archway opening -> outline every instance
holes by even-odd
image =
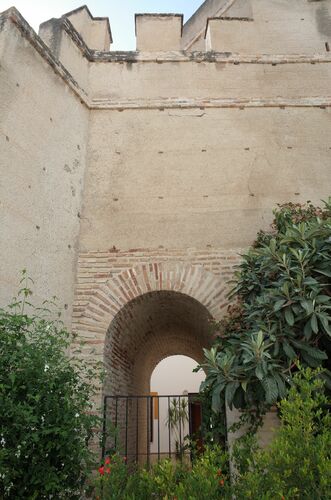
[[[150,448],[152,460],[160,457],[176,456],[183,460],[190,459],[191,450],[189,445],[199,432],[201,425],[202,411],[198,396],[201,383],[205,378],[205,373],[201,371],[197,372],[193,371],[197,366],[197,362],[188,356],[179,355],[166,358],[159,363],[154,370],[151,377],[151,394],[153,398],[151,408],[151,443]]]
[[[201,382],[205,379],[205,375],[203,371],[196,372],[192,371],[197,367],[197,361],[188,356],[180,355],[175,355],[163,359],[155,368],[152,374],[150,384],[152,394],[156,393],[160,395],[177,395],[197,393],[199,392]]]
[[[185,294],[172,291],[154,291],[140,296],[127,303],[114,318],[108,330],[105,346],[104,363],[107,374],[103,390],[107,394],[141,395],[150,393],[150,378],[155,367],[165,358],[175,355],[182,355],[190,357],[198,362],[202,360],[204,347],[208,347],[211,343],[211,333],[210,322],[212,318],[206,307],[195,299]]]
[[[195,365],[203,359],[203,348],[210,346],[212,339],[210,323],[212,318],[207,308],[195,299],[183,293],[172,291],[154,291],[140,296],[130,301],[120,310],[111,323],[107,333],[104,356],[104,363],[107,374],[104,384],[104,395],[111,396],[107,401],[106,414],[116,428],[116,444],[120,443],[121,451],[129,456],[149,456],[151,451],[151,435],[153,431],[151,393],[151,376],[158,364],[167,358],[180,355],[194,359]],[[173,375],[180,378],[180,370]]]

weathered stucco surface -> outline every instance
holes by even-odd
[[[183,21],[183,16],[179,14],[137,14],[135,18],[135,27],[138,51],[159,51],[180,50],[181,46],[182,27]],[[161,32],[163,36],[159,36]]]
[[[21,270],[26,268],[35,283],[34,290],[37,303],[56,295],[66,323],[70,326],[75,276],[75,266],[78,249],[78,236],[84,176],[87,137],[88,111],[66,86],[61,79],[15,28],[8,20],[2,27],[0,34],[1,57],[0,66],[0,216],[0,256],[0,305],[6,305],[17,291]]]
[[[248,0],[247,4],[251,4],[251,14],[240,10],[235,13],[226,10],[223,19],[213,18],[208,23],[206,33],[206,50],[226,51],[244,54],[275,54],[280,53],[287,54],[320,53],[326,50],[325,43],[331,41],[331,10],[329,2],[317,1],[310,2],[301,0],[253,0]]]
[[[259,228],[267,228],[272,218],[271,207],[288,200],[312,200],[316,202],[328,195],[330,188],[330,164],[331,152],[320,129],[330,130],[330,111],[325,109],[303,109],[251,108],[243,110],[233,109],[152,110],[143,112],[136,110],[111,113],[107,111],[91,111],[88,153],[88,165],[80,243],[82,250],[117,248],[157,248],[161,246],[179,248],[192,247],[203,248],[208,244],[214,247],[227,249],[248,246],[253,240]]]

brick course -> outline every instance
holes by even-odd
[[[133,249],[125,251],[114,250],[80,253],[77,272],[77,282],[73,315],[73,328],[85,342],[84,355],[103,361],[109,374],[104,390],[110,392],[148,391],[150,375],[157,363],[171,354],[186,354],[197,360],[201,359],[202,348],[210,343],[211,335],[207,322],[212,318],[221,319],[228,303],[226,293],[229,287],[228,282],[233,273],[233,266],[240,261],[239,250],[225,252],[214,248],[181,250],[160,248],[158,249]],[[167,325],[164,324],[163,317],[167,318]],[[196,328],[199,324],[200,332]]]

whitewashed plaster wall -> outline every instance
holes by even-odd
[[[30,277],[35,281],[33,299],[38,303],[55,295],[59,297],[59,306],[66,324],[70,325],[71,319],[82,195],[83,191],[88,122],[88,111],[59,76],[12,24],[9,20],[0,29],[0,172],[0,303],[5,306],[17,291],[21,269],[26,268]]]

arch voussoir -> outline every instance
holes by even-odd
[[[154,262],[147,264],[137,265],[114,276],[104,283],[98,285],[92,292],[86,305],[75,319],[74,328],[79,334],[80,330],[83,337],[87,330],[92,334],[93,330],[99,340],[102,334],[104,339],[109,325],[123,307],[135,299],[147,293],[162,291],[172,291],[184,294],[196,300],[206,307],[212,317],[219,320],[224,311],[225,295],[226,288],[223,281],[220,277],[207,270],[203,266],[190,264],[185,262],[170,263],[164,262]]]

